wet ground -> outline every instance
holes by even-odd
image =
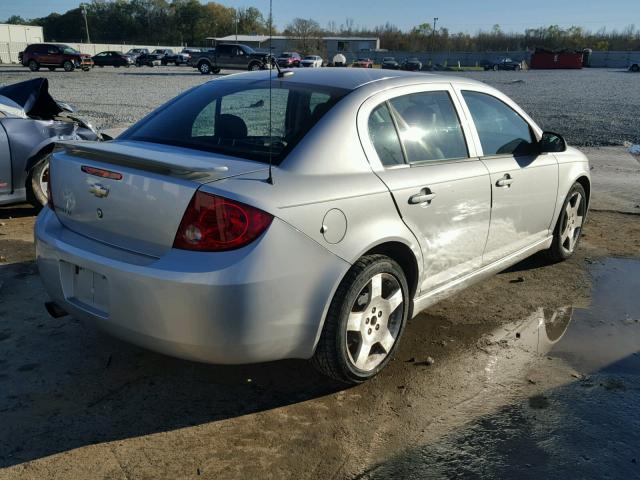
[[[562,369],[571,368],[576,370],[565,382],[474,419],[439,440],[415,447],[369,469],[357,478],[546,478],[640,478],[640,303],[637,298],[640,287],[640,259],[606,258],[590,266],[593,288],[590,308],[573,309],[569,306],[550,311],[541,309],[515,328],[500,332],[501,340],[512,341],[526,353],[535,353],[540,357],[533,361],[526,377],[534,385],[541,376],[557,371],[559,361]]]
[[[592,211],[579,251],[570,261],[550,266],[538,255],[422,313],[409,325],[398,353],[385,371],[373,381],[351,389],[335,384],[316,374],[304,361],[289,361],[238,367],[209,366],[172,359],[119,342],[72,318],[51,320],[41,305],[45,297],[34,265],[31,241],[32,211],[0,208],[0,250],[5,257],[0,274],[0,478],[239,478],[528,478],[567,478],[575,470],[581,477],[630,478],[640,474],[637,451],[640,396],[637,353],[640,348],[637,296],[640,272],[640,220],[637,215]]]

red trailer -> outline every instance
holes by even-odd
[[[570,52],[566,51],[558,52],[554,52],[542,50],[537,50],[532,54],[530,68],[535,69],[579,69],[583,68],[583,52]]]

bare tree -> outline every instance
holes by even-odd
[[[295,42],[296,48],[305,54],[317,51],[319,47],[319,42],[322,32],[321,28],[318,22],[312,19],[295,18],[285,29],[285,34]]]

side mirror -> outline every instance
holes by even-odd
[[[556,133],[545,131],[542,135],[541,139],[538,143],[538,148],[540,153],[553,153],[562,152],[566,151],[567,147],[566,141],[564,139],[561,135]]]

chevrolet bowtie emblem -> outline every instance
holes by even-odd
[[[98,183],[97,183],[90,185],[89,191],[90,193],[99,198],[103,198],[108,196],[109,192],[108,188]]]

